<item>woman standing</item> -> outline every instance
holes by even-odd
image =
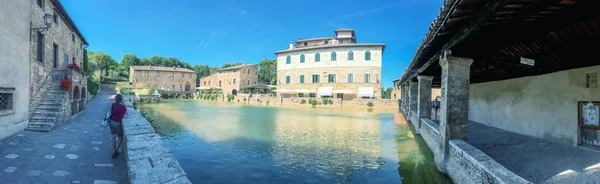
[[[116,103],[113,103],[111,109],[111,115],[109,119],[109,125],[111,134],[113,150],[112,159],[116,158],[119,154],[118,150],[120,147],[123,141],[123,130],[122,121],[123,117],[127,114],[127,109],[125,105],[123,103],[123,97],[121,94],[117,94],[115,98]],[[116,142],[116,137],[118,136],[119,142],[117,146]]]

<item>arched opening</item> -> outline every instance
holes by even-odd
[[[188,92],[191,90],[191,86],[189,82],[186,82],[185,87],[185,91]]]
[[[222,81],[219,81],[219,83],[218,87],[222,87]]]
[[[79,105],[79,110],[80,112],[84,110],[84,107],[87,99],[86,98],[87,92],[85,87],[82,87],[81,90],[81,99]]]
[[[235,89],[233,89],[232,92],[233,95],[237,95],[237,90]]]
[[[77,114],[79,111],[79,107],[80,91],[78,86],[74,86],[76,87],[73,87],[72,100],[71,106],[72,114],[73,115]]]

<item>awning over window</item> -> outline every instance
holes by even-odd
[[[333,87],[319,87],[318,90],[318,96],[333,96],[332,91],[333,91]]]
[[[342,94],[353,94],[353,91],[351,90],[333,90],[333,93]]]
[[[358,90],[358,94],[356,94],[360,97],[373,97],[374,93],[374,88],[372,87],[359,87]]]

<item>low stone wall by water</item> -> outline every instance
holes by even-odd
[[[483,152],[462,140],[449,140],[448,145],[448,154],[444,154],[442,144],[445,144],[440,133],[440,128],[438,124],[428,118],[416,118],[416,114],[412,113],[410,123],[414,126],[415,134],[419,134],[424,140],[434,155],[435,167],[441,172],[447,173],[452,178],[455,183],[465,184],[494,183],[503,183],[510,184],[531,183],[514,173],[504,167]]]
[[[130,102],[126,102],[128,114],[123,120],[124,139],[125,141],[124,147],[128,170],[128,175],[131,183],[136,184],[160,183],[179,184],[179,183],[186,184],[191,183],[187,177],[185,172],[181,167],[179,163],[171,153],[167,146],[163,142],[160,136],[156,134],[153,128],[150,124],[140,113],[135,110]]]
[[[138,98],[136,98],[136,101],[143,103],[156,103],[160,102],[160,98],[161,99],[159,95],[138,95]]]

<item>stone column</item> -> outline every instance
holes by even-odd
[[[418,81],[418,102],[417,115],[418,119],[423,118],[429,118],[431,117],[432,105],[431,97],[432,89],[432,82],[433,76],[419,76],[417,77]],[[418,127],[415,128],[420,128],[421,125],[419,120]]]
[[[449,146],[448,141],[451,139],[456,139],[467,140],[468,122],[469,85],[470,69],[473,59],[448,56],[441,56],[439,62],[442,68],[441,83],[441,97],[442,95],[440,110],[440,133],[442,138],[441,142],[442,152],[443,155],[434,157],[436,164],[445,160],[448,154]],[[445,165],[441,168],[445,171]]]
[[[401,101],[400,108],[402,109],[400,109],[403,113],[404,111],[404,105],[406,97],[404,95],[404,85],[400,85],[400,97]]]

